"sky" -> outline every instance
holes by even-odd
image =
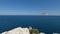
[[[49,14],[50,15],[60,15],[60,0],[0,0],[0,15],[40,15],[45,12]]]

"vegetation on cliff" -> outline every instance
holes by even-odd
[[[30,34],[39,34],[39,30],[37,29],[32,29],[31,31],[30,29]]]

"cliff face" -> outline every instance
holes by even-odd
[[[14,29],[13,29],[9,31],[4,32],[1,34],[30,34],[29,29],[27,28],[23,28],[19,27]]]

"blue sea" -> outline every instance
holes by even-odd
[[[60,16],[45,16],[33,15],[0,15],[0,33],[6,31],[8,31],[14,28],[19,27],[27,27],[31,26],[31,27],[39,29],[40,32],[45,32],[46,34],[50,34],[54,32],[56,32],[60,33]]]

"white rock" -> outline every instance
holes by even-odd
[[[42,32],[41,32],[40,34],[46,34]]]
[[[54,33],[53,31],[53,34],[60,34],[58,33]]]
[[[29,29],[27,28],[23,28],[19,27],[14,29],[13,29],[7,32],[3,32],[2,34],[30,34]]]

